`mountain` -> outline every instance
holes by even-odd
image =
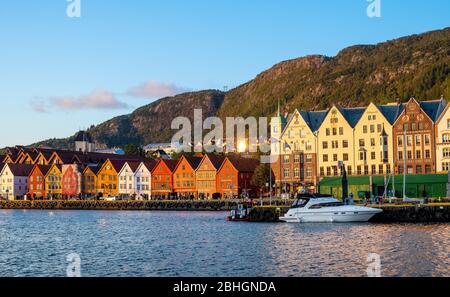
[[[95,141],[105,146],[122,146],[129,143],[145,144],[170,141],[173,132],[170,128],[172,119],[179,116],[185,116],[192,120],[194,108],[202,108],[204,117],[217,115],[223,118],[227,116],[270,116],[276,111],[279,98],[285,111],[291,111],[295,108],[306,110],[321,110],[336,104],[346,107],[363,106],[371,102],[384,103],[399,99],[403,101],[413,97],[419,100],[439,99],[442,95],[450,99],[450,28],[401,38],[374,45],[359,45],[346,48],[333,57],[314,55],[282,62],[265,71],[252,80],[226,93],[214,90],[187,93],[162,99],[140,108],[128,115],[117,117],[88,129]],[[71,148],[73,137],[65,139],[53,139],[34,144],[34,146],[48,146],[60,148]]]

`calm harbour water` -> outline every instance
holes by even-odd
[[[65,276],[67,267],[66,256],[71,253],[78,253],[81,258],[81,272],[83,276],[240,276],[244,277],[259,276],[366,276],[368,253],[381,254],[382,276],[450,276],[450,224],[401,225],[353,224],[348,225],[330,224],[271,224],[229,223],[225,221],[226,212],[127,212],[91,211],[46,211],[0,210],[0,276]]]

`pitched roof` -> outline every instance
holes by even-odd
[[[390,124],[394,124],[397,119],[403,111],[405,107],[405,105],[404,104],[401,104],[397,105],[383,105],[377,106],[380,111],[388,121]]]
[[[194,170],[196,170],[200,164],[203,158],[203,157],[185,156],[184,157],[189,164],[192,168]]]
[[[128,164],[131,169],[133,173],[136,172],[136,171],[142,162],[138,161],[127,161],[126,163]]]
[[[89,169],[95,174],[97,174],[101,167],[102,166],[94,165],[88,165],[83,172],[87,170],[88,169]]]
[[[367,109],[366,107],[360,108],[362,107],[358,107],[356,108],[338,108],[352,128],[354,128],[359,121],[362,116],[366,110]]]
[[[317,131],[328,113],[328,111],[321,111],[305,112],[301,111],[300,114],[310,128],[312,132],[313,132]]]
[[[210,154],[206,154],[206,156],[205,157],[209,159],[216,170],[220,169],[220,168],[225,160],[226,158],[226,157],[218,155]]]
[[[8,166],[14,176],[29,176],[31,172],[33,169],[34,165],[24,164],[10,164],[6,165]]]
[[[178,164],[179,161],[177,160],[171,160],[161,159],[161,161],[165,163],[169,169],[173,172]]]
[[[446,104],[445,100],[441,99],[440,100],[426,101],[420,102],[420,105],[423,111],[430,117],[433,122],[436,122],[441,114],[444,110],[446,106]]]
[[[37,167],[44,176],[47,175],[47,174],[52,166],[50,165],[37,165]]]
[[[151,159],[149,160],[143,162],[143,163],[146,168],[151,172],[154,168],[156,166],[157,162],[156,160]]]
[[[231,157],[226,157],[239,172],[254,172],[257,167],[259,166],[260,162],[258,159],[247,158]]]

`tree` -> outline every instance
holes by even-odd
[[[251,183],[253,186],[261,188],[266,187],[266,184],[269,183],[270,179],[270,173],[272,176],[272,181],[275,181],[274,176],[270,166],[270,164],[260,164],[255,170],[254,174],[252,178]]]
[[[144,156],[144,152],[142,148],[139,146],[135,144],[128,144],[124,146],[124,149],[125,155],[130,156]]]

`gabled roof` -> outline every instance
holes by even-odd
[[[135,173],[136,171],[142,163],[143,162],[137,161],[127,161],[124,165],[121,170],[123,170],[124,167],[125,169],[125,164],[127,164],[131,170],[132,173]]]
[[[238,172],[253,173],[260,163],[260,161],[256,159],[248,158],[231,157],[227,157],[227,158],[233,166]]]
[[[83,171],[83,175],[87,170],[91,170],[96,176],[99,170],[100,170],[101,166],[95,165],[88,165]]]
[[[5,166],[8,166],[14,176],[29,176],[34,167],[34,165],[24,164],[8,164]]]
[[[208,158],[216,170],[219,170],[226,158],[226,157],[218,155],[210,154],[206,154],[199,165],[207,158]]]
[[[433,122],[436,122],[444,110],[446,106],[446,104],[445,100],[441,99],[440,100],[426,101],[420,102],[420,106],[424,112],[428,115]]]
[[[46,176],[52,166],[50,165],[35,165],[39,170],[42,174],[42,175]]]
[[[366,107],[360,108],[362,107],[352,108],[339,108],[338,106],[338,109],[342,114],[352,128],[354,128],[359,121],[362,116],[366,110],[367,109]]]
[[[377,106],[380,111],[390,124],[393,125],[397,119],[403,111],[406,105],[402,104],[397,104],[399,105],[381,105]]]
[[[178,164],[176,168],[175,169],[176,171],[180,164],[181,164],[182,160],[186,160],[190,167],[195,171],[201,163],[201,162],[203,159],[203,157],[189,156],[187,156],[183,155],[181,159],[180,159]]]
[[[310,128],[312,132],[316,132],[320,127],[322,123],[327,115],[329,111],[325,111],[321,111],[305,112],[300,112],[300,114]]]
[[[152,172],[152,171],[155,167],[157,163],[157,161],[153,159],[152,159],[142,162],[145,167],[146,167],[148,171]]]

